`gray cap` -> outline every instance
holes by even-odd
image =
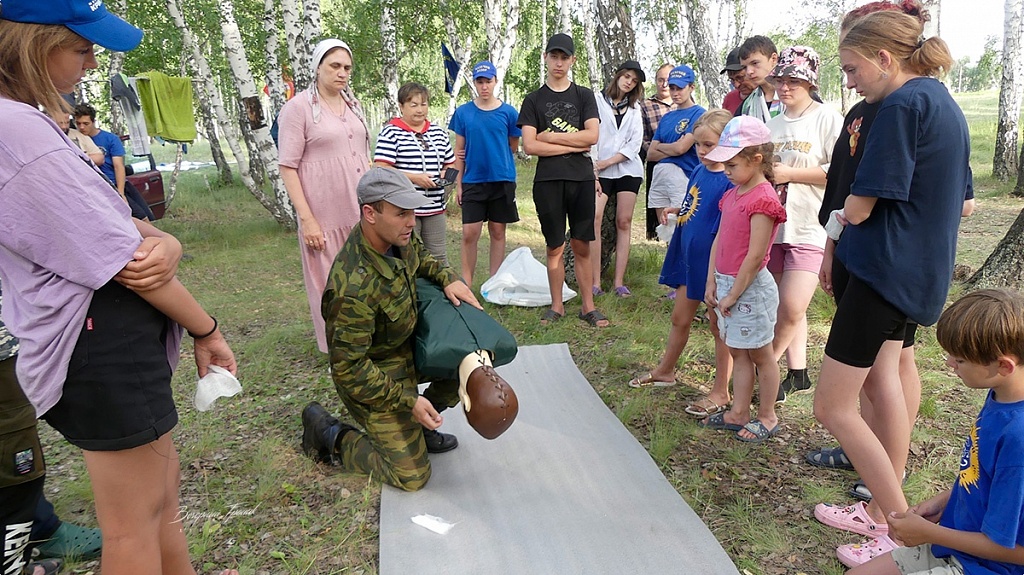
[[[411,182],[403,173],[391,168],[376,167],[369,170],[360,180],[357,185],[357,198],[360,205],[370,204],[383,200],[403,209],[413,209],[422,207],[430,201],[425,195],[415,189]]]

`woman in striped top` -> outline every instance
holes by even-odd
[[[418,83],[410,82],[400,87],[398,95],[401,116],[393,118],[384,125],[378,137],[374,158],[375,165],[397,169],[405,174],[416,188],[430,199],[430,203],[416,210],[416,228],[429,252],[446,263],[446,190],[436,183],[444,170],[455,162],[455,156],[446,128],[430,123],[427,117],[429,108],[429,93],[426,87]]]

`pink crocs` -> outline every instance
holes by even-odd
[[[837,558],[846,566],[852,568],[867,562],[872,559],[890,552],[900,546],[887,536],[885,535],[864,542],[844,545],[838,547],[836,551]]]
[[[869,515],[866,510],[866,505],[863,501],[854,505],[846,507],[833,506],[828,504],[818,504],[814,510],[815,517],[824,524],[843,530],[871,537],[888,534],[888,525],[884,523],[877,523]]]

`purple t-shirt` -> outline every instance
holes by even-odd
[[[0,132],[0,276],[4,285],[3,322],[22,342],[16,371],[22,387],[40,417],[60,399],[70,360],[95,290],[109,282],[131,259],[142,238],[131,219],[130,208],[105,181],[79,149],[60,130],[53,121],[33,107],[0,97],[0,114],[5,126]]]

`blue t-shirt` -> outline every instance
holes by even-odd
[[[698,105],[694,105],[688,108],[674,110],[666,114],[660,121],[652,139],[662,143],[674,143],[688,133],[692,133],[694,124],[705,112],[705,108]],[[694,145],[687,152],[679,156],[669,156],[664,158],[659,162],[668,162],[678,165],[684,172],[688,178],[700,162]]]
[[[94,142],[104,154],[104,161],[100,168],[103,173],[112,182],[116,183],[113,165],[113,157],[118,156],[125,157],[125,150],[120,138],[110,132],[101,129],[98,134],[92,137]]]
[[[687,285],[687,298],[694,300],[703,300],[711,250],[721,220],[720,200],[727,190],[733,186],[723,172],[712,172],[700,163],[693,172],[678,215],[677,224],[668,248],[659,279],[659,283],[673,287]]]
[[[521,129],[517,126],[518,112],[515,108],[505,102],[493,110],[482,110],[471,101],[457,108],[449,124],[449,129],[465,139],[465,172],[462,178],[463,184],[470,184],[494,182],[516,182],[516,172],[513,155],[509,143],[509,138],[521,138]]]
[[[991,391],[965,443],[961,457],[959,474],[953,485],[950,498],[938,524],[961,531],[981,532],[996,544],[1009,548],[1024,544],[1024,402],[998,403]],[[947,557],[952,554],[960,560],[968,574],[1021,574],[1022,567],[980,558],[933,544],[932,551],[936,557]]]
[[[870,216],[860,224],[847,226],[835,254],[849,271],[912,320],[922,325],[931,325],[938,319],[947,296],[952,274],[963,201],[970,182],[969,158],[970,142],[967,124],[962,112],[943,85],[933,78],[913,78],[883,100],[868,135],[862,159],[851,187],[851,195],[879,198]]]

